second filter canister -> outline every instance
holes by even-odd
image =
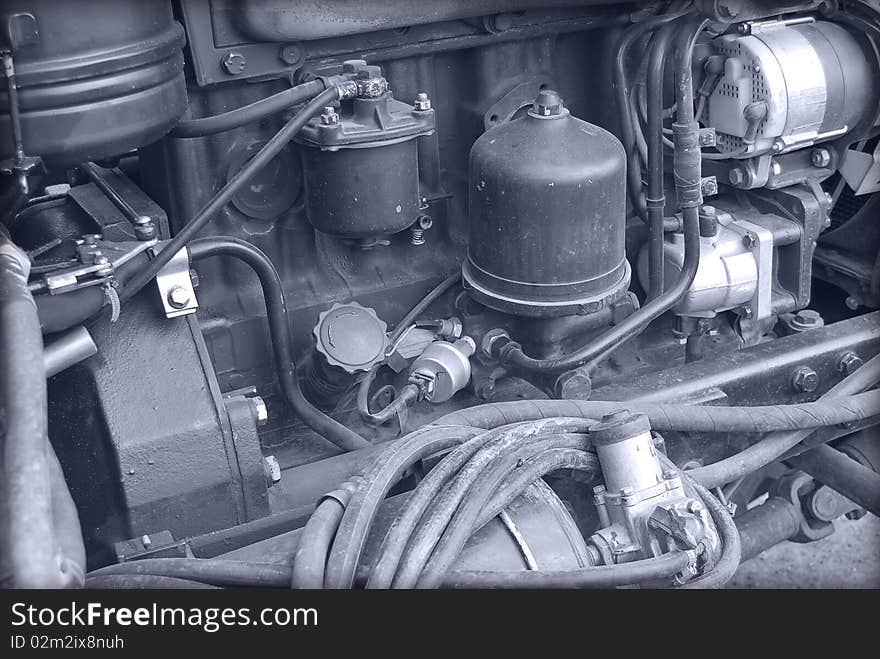
[[[541,91],[530,109],[524,116],[486,131],[475,143],[470,154],[469,183],[469,211],[470,233],[468,257],[463,265],[463,279],[472,296],[485,306],[514,315],[544,317],[595,313],[626,294],[632,273],[625,257],[626,173],[625,152],[620,142],[608,131],[571,116],[556,91]]]

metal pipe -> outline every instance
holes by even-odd
[[[822,445],[789,459],[787,463],[805,472],[818,481],[830,487],[853,502],[863,507],[876,516],[880,516],[880,475],[841,452],[827,445]]]
[[[43,361],[46,378],[49,378],[90,357],[97,354],[97,347],[87,329],[83,326],[79,326],[65,332],[45,347],[43,354]]]
[[[799,531],[801,518],[799,512],[792,503],[779,497],[771,497],[765,502],[745,512],[734,520],[740,535],[742,556],[741,561],[746,561],[774,546],[793,537]]]

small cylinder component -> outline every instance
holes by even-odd
[[[859,127],[876,109],[879,90],[876,56],[862,49],[856,38],[843,27],[833,22],[796,19],[752,23],[747,34],[730,33],[712,41],[718,53],[725,57],[723,72],[709,99],[705,125],[715,127],[718,151],[735,155],[757,155],[768,152],[779,153],[835,138]]]
[[[625,294],[631,275],[624,253],[625,203],[625,153],[619,141],[609,132],[571,116],[557,93],[549,90],[541,92],[527,115],[491,129],[478,138],[470,153],[469,190],[470,235],[468,257],[463,265],[463,280],[474,299],[491,308],[518,315],[541,317],[594,313]]]
[[[655,452],[650,425],[646,416],[625,411],[620,411],[604,417],[600,423],[590,428],[590,434],[598,456],[604,477],[606,491],[615,493],[625,491],[638,492],[653,487],[662,481],[662,468]]]
[[[307,215],[311,224],[320,231],[346,239],[363,240],[396,233],[412,225],[420,214],[417,137],[430,134],[434,131],[434,110],[420,109],[394,99],[379,68],[357,59],[344,64],[343,72],[356,75],[358,96],[342,102],[340,109],[330,108],[307,124],[298,136],[303,165]]]
[[[468,384],[471,374],[470,356],[474,354],[476,347],[472,338],[466,336],[452,343],[438,340],[432,344],[412,363],[410,381],[423,386],[425,400],[434,403],[441,403],[446,401]]]

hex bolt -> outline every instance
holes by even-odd
[[[757,235],[753,232],[750,231],[743,235],[742,242],[743,246],[751,250],[757,243]]]
[[[713,129],[702,129],[699,133],[699,143],[701,147],[711,147],[716,145],[717,138],[715,133]]]
[[[327,126],[334,126],[339,124],[340,120],[339,116],[334,107],[330,106],[324,107],[324,108],[320,117],[321,124]]]
[[[816,148],[811,153],[811,162],[814,167],[820,168],[824,168],[829,166],[831,162],[831,154],[829,150],[825,148]]]
[[[861,304],[859,300],[853,296],[848,296],[845,300],[845,304],[847,308],[853,311],[857,310]]]
[[[718,192],[717,177],[711,176],[700,179],[700,191],[703,196],[715,196]]]
[[[743,307],[742,308],[742,316],[746,319],[750,319],[752,318],[754,314],[753,309],[749,306],[745,306]]]
[[[731,184],[736,187],[743,187],[746,182],[746,174],[744,170],[739,167],[735,167],[729,171],[728,177]]]
[[[853,373],[864,364],[863,360],[856,353],[849,351],[844,354],[838,361],[837,368],[838,373],[845,377],[847,377]]]
[[[270,455],[263,458],[263,464],[264,472],[266,477],[267,485],[271,486],[281,481],[282,475],[282,471],[279,463],[277,459],[274,455]]]
[[[259,396],[254,396],[248,399],[253,409],[256,422],[258,427],[265,425],[268,420],[268,410],[264,400]]]
[[[240,75],[247,69],[247,61],[243,54],[233,51],[229,51],[224,56],[222,60],[222,65],[228,74],[233,75]]]
[[[181,286],[174,286],[167,292],[167,300],[170,306],[176,309],[183,309],[189,304],[190,296],[187,290]]]
[[[280,59],[287,65],[296,65],[303,60],[303,49],[296,45],[286,45],[281,48],[279,54]]]
[[[824,326],[824,321],[819,313],[810,309],[803,309],[796,313],[791,322],[793,328],[801,331]]]
[[[431,102],[427,94],[428,93],[421,92],[416,95],[414,105],[415,111],[427,111],[431,109]]]
[[[810,393],[815,391],[818,387],[819,381],[818,374],[812,369],[806,366],[801,366],[795,370],[791,380],[792,386],[795,391],[801,393]]]
[[[134,228],[135,234],[138,240],[144,241],[153,239],[156,235],[156,227],[151,217],[143,215],[134,219]]]

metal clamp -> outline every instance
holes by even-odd
[[[187,249],[183,246],[159,272],[156,277],[156,282],[165,313],[167,319],[174,318],[195,313],[198,307],[198,303],[190,274],[190,263]],[[164,245],[158,244],[153,247],[153,255],[158,254]]]

